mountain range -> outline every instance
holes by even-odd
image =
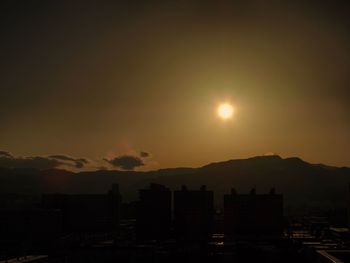
[[[163,184],[173,190],[180,189],[181,185],[186,185],[190,189],[199,189],[201,185],[206,185],[208,190],[215,190],[216,203],[220,205],[222,201],[222,195],[230,192],[230,188],[235,188],[238,193],[248,193],[251,188],[256,188],[257,193],[267,193],[271,187],[276,188],[276,193],[283,193],[286,205],[334,207],[345,207],[349,201],[348,186],[350,179],[350,168],[329,166],[321,164],[311,164],[295,157],[291,158],[282,158],[274,154],[273,156],[259,156],[246,159],[239,159],[213,163],[197,168],[172,168],[146,172],[134,171],[102,170],[83,172],[74,172],[56,169],[45,170],[27,169],[14,169],[0,168],[0,193],[12,193],[36,195],[43,193],[106,193],[113,183],[119,184],[124,201],[137,200],[137,193],[138,189],[146,187],[151,183]]]

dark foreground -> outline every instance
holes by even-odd
[[[68,195],[64,194],[44,194],[38,200],[34,197],[14,194],[0,195],[0,262],[129,262],[288,262],[350,262],[350,234],[348,230],[346,210],[333,210],[307,209],[286,213],[283,203],[283,196],[272,189],[269,193],[259,194],[253,189],[248,194],[238,194],[234,188],[225,196],[221,207],[214,207],[213,193],[204,186],[197,190],[190,190],[183,186],[180,190],[172,192],[163,185],[152,184],[149,188],[139,190],[139,201],[123,204],[118,186],[114,184],[107,194]]]

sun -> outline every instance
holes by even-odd
[[[229,119],[233,116],[234,112],[234,109],[232,105],[228,103],[223,103],[219,105],[217,109],[217,113],[220,118],[224,120],[228,120]]]

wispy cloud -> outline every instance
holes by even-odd
[[[67,167],[73,167],[78,169],[82,168],[90,162],[86,158],[74,158],[69,156],[63,155],[40,156],[28,157],[16,157],[10,153],[6,151],[0,151],[0,167],[13,168],[33,168],[42,170],[56,168]]]

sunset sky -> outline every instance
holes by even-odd
[[[0,81],[0,151],[5,151],[16,157],[61,155],[92,160],[97,167],[118,156],[136,155],[143,159],[144,165],[137,168],[143,170],[182,166],[200,166],[211,162],[274,153],[284,156],[297,156],[311,162],[350,167],[350,10],[345,1],[199,1],[22,1],[6,0],[1,2]],[[217,116],[217,108],[220,103],[230,103],[234,108],[233,117],[225,121]]]

